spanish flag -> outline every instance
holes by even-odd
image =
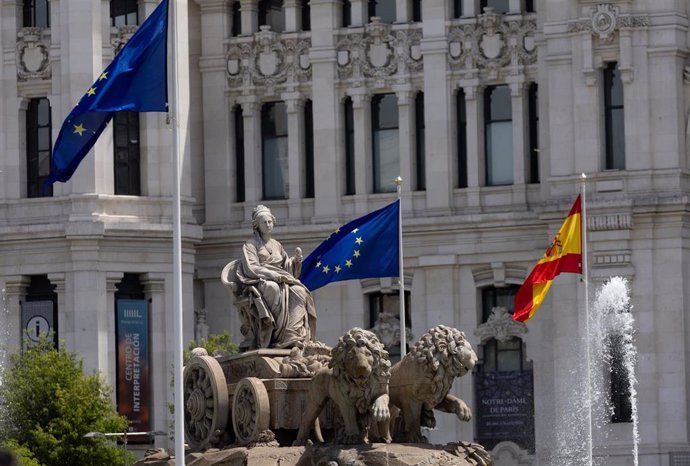
[[[515,310],[512,318],[517,321],[525,322],[532,318],[544,299],[551,286],[552,280],[562,272],[571,273],[582,273],[582,228],[581,197],[578,196],[568,216],[541,260],[537,264],[518,291],[515,297]]]

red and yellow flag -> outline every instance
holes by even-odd
[[[532,318],[544,299],[551,285],[553,279],[562,272],[569,273],[582,273],[581,204],[581,198],[578,196],[571,210],[550,246],[546,251],[543,257],[537,264],[518,291],[515,297],[515,307],[513,319],[517,321],[525,322]]]

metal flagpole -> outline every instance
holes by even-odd
[[[586,443],[588,463],[591,466],[593,462],[592,429],[592,409],[591,386],[591,347],[589,325],[589,296],[588,287],[589,283],[588,274],[587,245],[587,229],[586,206],[586,176],[583,172],[581,175],[581,214],[582,268],[584,284],[585,298],[585,334],[587,351],[586,352],[586,369],[587,373],[586,384],[586,396],[588,408],[587,413],[587,438]]]
[[[181,205],[180,186],[181,182],[180,169],[179,94],[178,76],[179,72],[177,55],[178,47],[177,25],[178,15],[177,0],[170,0],[172,19],[172,51],[171,55],[172,69],[172,97],[171,101],[173,145],[172,155],[173,175],[173,273],[174,335],[174,422],[175,444],[175,462],[177,466],[185,466],[184,427],[183,380],[183,324],[182,301],[181,213]]]
[[[403,257],[402,221],[402,184],[403,180],[399,175],[394,181],[397,186],[398,202],[399,202],[398,217],[399,226],[398,230],[399,250],[399,283],[400,319],[400,348],[401,360],[406,354],[406,326],[404,282]]]

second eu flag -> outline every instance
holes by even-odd
[[[399,200],[383,208],[356,219],[338,229],[309,255],[303,262],[300,280],[309,290],[315,290],[331,282],[354,279],[382,277],[397,277],[399,273]]]
[[[142,112],[167,110],[167,74],[166,70],[167,48],[167,32],[168,0],[163,0],[147,19],[137,30],[107,68],[98,77],[85,93],[65,120],[55,143],[51,164],[51,172],[45,183],[46,187],[56,181],[65,182],[69,180],[81,161],[93,146],[115,112],[122,111],[133,111]]]

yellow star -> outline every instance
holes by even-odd
[[[327,265],[323,267],[323,273],[328,273],[330,270],[329,266]]]
[[[363,241],[361,237],[357,237],[356,242],[355,240],[356,244],[360,245]]]
[[[100,76],[98,80],[99,81],[106,79],[107,79],[107,76],[108,72],[103,72]]]
[[[73,134],[79,134],[81,137],[86,129],[84,128],[82,123],[78,124],[80,125],[72,125],[74,126],[74,130]]]
[[[336,265],[335,269],[333,270],[337,273],[341,271],[342,269],[340,265]]]
[[[358,250],[354,250],[354,254],[353,254],[355,258],[358,258],[360,255],[360,251]]]
[[[353,234],[358,232],[358,228],[356,228],[353,230],[352,231]]]
[[[320,268],[321,264],[320,260],[318,263],[317,261],[316,268]]]
[[[96,91],[96,88],[92,87],[88,90],[87,95],[88,96],[90,96],[95,95]]]
[[[348,268],[352,266],[352,262],[349,258],[348,260],[346,260],[345,264]]]

